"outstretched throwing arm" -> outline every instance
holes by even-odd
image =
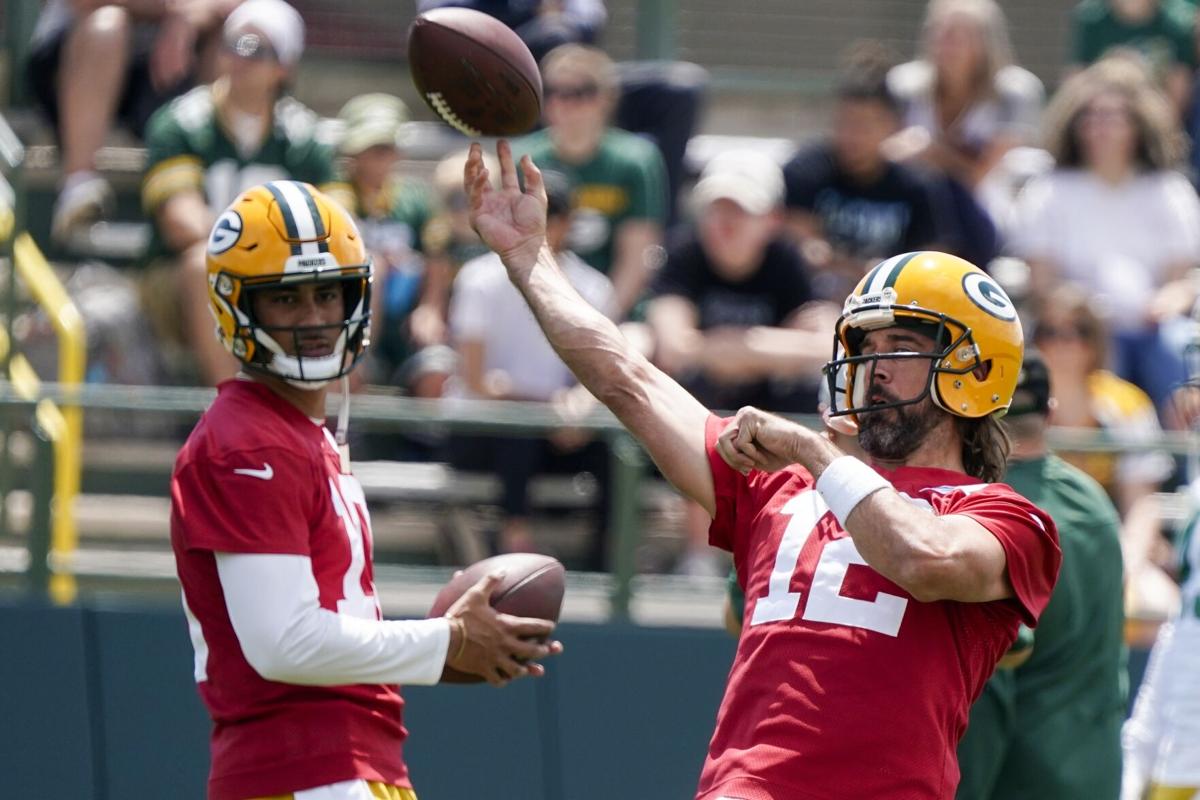
[[[528,155],[520,163],[526,187],[522,191],[509,144],[501,140],[496,147],[501,169],[501,188],[495,189],[489,183],[480,145],[472,144],[464,175],[472,225],[486,244],[500,256],[514,285],[521,291],[551,345],[584,386],[603,402],[644,446],[670,482],[713,514],[715,510],[715,495],[705,447],[705,422],[709,412],[691,394],[633,349],[612,322],[581,298],[561,271],[546,241],[546,196],[541,174]]]

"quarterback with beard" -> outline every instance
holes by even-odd
[[[546,200],[538,169],[527,157],[522,160],[523,189],[507,145],[500,142],[501,188],[490,187],[479,144],[473,146],[465,174],[472,222],[484,241],[499,254],[554,348],[586,387],[641,441],[668,480],[712,515],[710,541],[733,553],[738,579],[746,594],[743,628],[696,795],[699,800],[837,800],[848,798],[953,799],[958,777],[955,749],[968,719],[969,706],[1024,623],[1032,627],[1049,599],[1062,557],[1050,517],[997,481],[1009,448],[997,421],[1010,404],[1024,353],[1021,327],[1010,299],[983,271],[953,256],[928,251],[893,257],[868,272],[847,300],[834,334],[835,357],[827,366],[834,419],[856,427],[870,464],[841,452],[824,435],[751,407],[730,418],[717,417],[627,343],[614,325],[579,298],[561,273],[544,241]]]

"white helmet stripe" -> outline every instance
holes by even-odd
[[[876,294],[882,291],[888,284],[889,279],[894,271],[904,262],[908,260],[910,253],[903,253],[892,257],[883,262],[874,270],[872,278],[861,294]]]
[[[276,181],[271,184],[285,200],[287,204],[287,209],[295,222],[298,236],[301,240],[301,255],[308,256],[315,256],[319,254],[319,246],[315,239],[317,235],[317,222],[313,216],[312,210],[301,188],[294,181]]]

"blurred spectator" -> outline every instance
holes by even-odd
[[[191,0],[181,3],[158,0],[122,4],[95,0],[46,0],[32,34],[27,76],[37,101],[52,122],[59,141],[62,181],[50,224],[53,237],[64,241],[77,227],[102,217],[114,202],[108,182],[96,172],[95,155],[103,143],[115,117],[140,139],[152,112],[188,87],[194,76],[196,41],[217,27],[237,0]]]
[[[919,159],[939,169],[953,179],[952,190],[964,195],[972,195],[986,206],[995,219],[1004,213],[1003,197],[989,187],[987,179],[1011,149],[1034,139],[1044,98],[1043,86],[1036,76],[1015,64],[1005,16],[995,0],[931,0],[927,9],[919,59],[893,68],[887,82],[900,102],[906,127],[889,145],[894,158]],[[969,240],[987,231],[983,220],[971,219],[969,207],[959,209]]]
[[[204,244],[216,215],[244,189],[267,181],[290,178],[324,185],[333,179],[332,152],[312,138],[316,115],[285,93],[304,47],[304,25],[298,13],[282,0],[246,0],[225,20],[223,47],[218,59],[219,76],[213,84],[197,87],[155,114],[149,124],[147,136],[148,158],[142,189],[143,207],[156,223],[150,256],[166,269],[152,269],[148,279],[148,309],[156,321],[160,341],[181,340],[186,350],[176,356],[199,369],[191,379],[213,384],[233,375],[237,364],[216,339],[208,307]]]
[[[698,217],[697,226],[671,245],[665,265],[656,278],[645,316],[655,338],[655,362],[689,389],[706,407],[733,411],[747,404],[781,412],[816,411],[816,375],[828,356],[828,316],[804,308],[813,299],[807,265],[782,230],[783,175],[776,162],[755,151],[730,151],[717,156],[707,165],[692,194]],[[708,514],[692,503],[689,547],[678,568],[683,572],[721,574],[716,552],[707,546]]]
[[[463,264],[488,252],[471,225],[467,211],[467,199],[463,184],[463,172],[469,151],[463,150],[444,157],[436,166],[433,174],[434,204],[435,214],[427,223],[421,237],[422,244],[427,255],[447,258],[452,273],[456,273]],[[483,152],[483,159],[493,183],[497,181],[500,173],[499,166],[493,155]]]
[[[1140,800],[1146,797],[1192,797],[1200,783],[1200,606],[1200,513],[1200,475],[1194,449],[1189,459],[1188,492],[1191,515],[1179,532],[1175,565],[1179,581],[1179,601],[1170,609],[1168,621],[1159,628],[1130,718],[1126,721],[1123,732],[1124,761],[1121,800]],[[1200,325],[1192,327],[1188,363],[1188,381],[1172,400],[1184,428],[1194,433],[1200,425],[1200,362],[1190,356],[1200,355]],[[1193,312],[1192,321],[1200,324],[1200,307]]]
[[[451,302],[450,323],[452,338],[459,357],[459,371],[452,394],[464,397],[493,400],[554,402],[566,423],[589,408],[593,402],[549,344],[497,255],[491,252],[466,264],[455,279]],[[532,477],[545,471],[591,471],[604,482],[606,454],[604,446],[567,427],[544,439],[530,437],[469,436],[451,439],[451,461],[459,469],[485,469],[496,473],[502,484],[504,521],[496,543],[498,551],[528,551],[532,546],[528,484]],[[611,318],[615,312],[615,294],[610,281],[565,247],[571,223],[570,188],[564,176],[544,171],[548,202],[547,241],[568,279],[584,299]],[[588,565],[592,570],[604,567],[603,535],[595,537]],[[599,514],[601,532],[607,510],[605,499],[601,496]]]
[[[486,13],[499,19],[515,31],[530,49],[535,59],[540,62],[555,47],[570,43],[596,44],[603,30],[608,14],[603,0],[418,0],[417,9],[419,13],[435,8],[448,6],[469,8]]]
[[[421,352],[429,347],[445,347],[445,322],[451,273],[446,255],[425,256],[420,236],[434,213],[428,187],[410,178],[397,176],[395,169],[400,158],[400,136],[409,111],[400,98],[372,92],[348,100],[338,115],[344,127],[338,150],[344,160],[344,182],[330,193],[354,213],[375,267],[372,306],[373,381],[401,386],[408,395],[438,397],[448,373],[430,372],[427,367],[439,364],[452,366],[452,358]]]
[[[1073,59],[1075,68],[1082,68],[1099,61],[1116,50],[1135,52],[1142,58],[1159,86],[1163,88],[1181,117],[1190,103],[1193,75],[1197,62],[1194,35],[1194,9],[1182,0],[1083,0],[1073,10]]]
[[[608,125],[618,94],[614,63],[599,49],[578,45],[566,45],[551,52],[542,63],[546,129],[530,136],[519,145],[542,168],[562,172],[570,181],[573,193],[574,219],[569,237],[569,248],[612,280],[617,294],[618,318],[625,316],[640,298],[660,255],[667,200],[663,158],[653,143]]]
[[[899,129],[899,110],[885,83],[887,61],[859,57],[846,69],[838,87],[831,138],[800,150],[784,168],[789,225],[801,243],[805,257],[817,270],[812,279],[818,296],[839,302],[849,293],[868,268],[897,253],[929,249],[950,250],[957,233],[950,229],[954,215],[944,186],[913,167],[888,161],[881,145]]]
[[[663,157],[667,179],[667,227],[673,227],[677,222],[679,210],[677,200],[686,175],[685,158],[688,143],[695,132],[703,109],[709,83],[709,73],[697,64],[680,61],[653,61],[625,62],[618,65],[620,80],[620,99],[614,115],[616,127],[650,138],[656,145]]]
[[[1046,296],[1041,318],[1033,332],[1033,341],[1040,350],[1049,369],[1057,403],[1049,419],[1053,425],[1074,428],[1097,429],[1134,441],[1154,438],[1162,433],[1152,402],[1143,391],[1105,369],[1108,339],[1103,323],[1087,295],[1078,287],[1063,285]],[[1133,582],[1147,560],[1159,560],[1159,512],[1154,494],[1175,469],[1171,457],[1157,450],[1133,451],[1116,454],[1109,452],[1059,452],[1061,457],[1087,472],[1105,488],[1122,514],[1122,542],[1128,574]]]
[[[1189,182],[1172,168],[1180,156],[1181,133],[1165,97],[1151,85],[1140,66],[1128,59],[1107,59],[1072,77],[1055,96],[1047,115],[1047,147],[1058,162],[1054,171],[1030,181],[1018,199],[1012,234],[1013,251],[1029,261],[1035,294],[1042,295],[1059,280],[1086,286],[1093,302],[1104,309],[1113,327],[1112,367],[1117,374],[1143,388],[1161,407],[1172,387],[1184,378],[1181,357],[1164,343],[1159,324],[1188,311],[1175,300],[1182,295],[1175,286],[1200,260],[1200,202]]]

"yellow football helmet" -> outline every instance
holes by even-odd
[[[369,337],[372,267],[362,239],[351,216],[340,205],[310,185],[294,181],[274,181],[244,191],[216,220],[207,243],[207,269],[210,309],[216,319],[218,339],[248,369],[275,375],[301,388],[313,389],[349,373],[365,352]],[[319,357],[290,356],[277,338],[282,334],[296,337],[301,328],[267,329],[256,321],[249,298],[252,291],[318,281],[341,281],[346,312],[332,354]]]
[[[849,296],[835,328],[834,357],[824,368],[831,393],[830,415],[849,415],[856,421],[859,413],[915,403],[930,395],[939,407],[956,416],[971,418],[1007,412],[1017,382],[1024,351],[1022,327],[1014,305],[1002,288],[986,273],[963,259],[944,253],[929,251],[902,254],[886,260],[869,271]],[[924,391],[914,398],[870,406],[866,397],[874,368],[880,360],[917,357],[930,359],[929,381]],[[896,326],[917,328],[931,335],[937,344],[931,352],[860,355],[861,342],[868,331]]]

